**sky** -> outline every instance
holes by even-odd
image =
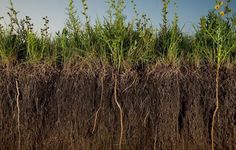
[[[19,18],[23,18],[25,16],[29,16],[32,18],[32,22],[35,26],[35,30],[40,31],[40,29],[43,25],[42,17],[47,16],[49,17],[50,23],[49,21],[50,32],[53,33],[63,28],[65,24],[67,17],[68,0],[12,0],[16,10],[19,11]],[[215,0],[177,0],[177,12],[179,16],[179,23],[180,27],[184,27],[183,31],[190,34],[194,32],[193,26],[198,24],[200,17],[207,15],[208,11],[214,8],[215,4]],[[153,26],[158,28],[160,26],[162,17],[161,16],[162,4],[162,0],[135,0],[137,7],[139,13],[145,13],[151,19]],[[91,23],[94,23],[97,18],[102,20],[106,13],[107,8],[106,0],[87,0],[88,6],[88,14],[90,17]],[[7,18],[7,12],[9,4],[8,0],[0,0],[0,16]],[[134,16],[133,10],[129,0],[125,0],[127,3],[124,13],[127,17],[127,20],[131,20]],[[84,20],[82,14],[81,16],[82,8],[81,0],[74,0],[79,16],[83,23]],[[168,19],[171,21],[173,18],[174,12],[173,3],[169,7],[169,12]],[[234,13],[236,10],[236,0],[232,0],[231,5],[230,5]],[[0,23],[8,22],[8,19],[5,19],[5,21]]]

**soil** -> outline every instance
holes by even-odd
[[[157,65],[140,70],[127,70],[122,73],[116,73],[110,66],[101,64],[93,65],[80,65],[72,67],[65,67],[61,71],[55,67],[42,65],[28,65],[24,64],[13,67],[0,67],[0,149],[4,150],[20,148],[25,150],[29,149],[49,149],[58,150],[62,149],[83,150],[114,150],[119,148],[120,130],[120,119],[119,110],[115,102],[114,91],[114,80],[113,75],[116,74],[118,79],[117,92],[117,99],[121,106],[123,113],[123,121],[124,129],[121,149],[128,150],[165,150],[169,149],[178,150],[206,150],[211,149],[211,124],[213,112],[215,108],[215,71],[214,66],[208,65],[198,67],[191,65],[182,65],[178,67],[171,66]],[[236,150],[236,67],[223,67],[220,72],[220,107],[216,119],[214,131],[215,133],[214,141],[216,150]],[[17,107],[17,96],[19,103],[19,110]],[[16,92],[18,87],[19,93]]]

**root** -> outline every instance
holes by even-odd
[[[118,101],[117,98],[117,75],[114,75],[115,80],[114,89],[114,99],[117,106],[119,110],[120,118],[120,133],[119,146],[119,150],[123,149],[122,148],[122,143],[124,130],[123,119],[123,112],[121,106]]]
[[[153,149],[156,150],[156,146],[157,138],[157,134],[155,134],[154,141],[154,145]]]
[[[148,112],[145,117],[143,123],[146,128],[146,122],[150,112],[148,110]]]
[[[98,110],[96,111],[94,121],[92,133],[93,134],[96,128],[98,115],[102,107],[103,102],[103,98],[104,86],[104,82],[103,84],[104,80],[104,75],[105,77],[104,73],[103,76],[101,78],[101,93],[100,104]]]
[[[98,115],[99,112],[101,107],[99,107],[95,114],[94,122],[92,132],[92,134],[94,134],[96,127]]]
[[[211,134],[211,149],[214,150],[214,133],[215,119],[217,113],[219,108],[219,71],[220,67],[221,66],[217,65],[216,80],[216,90],[215,88],[216,94],[215,92],[216,96],[216,107],[214,111],[212,119]]]
[[[20,111],[19,98],[20,94],[19,89],[19,85],[17,79],[16,81],[16,87],[17,95],[16,99],[17,107],[17,121],[18,125],[17,123],[18,131],[18,150],[22,149],[21,148],[21,137],[20,122]]]
[[[122,91],[122,93],[126,91],[130,88],[131,88],[133,84],[137,81],[137,76],[132,83],[125,89]]]
[[[71,123],[70,127],[71,125],[70,130],[70,135],[69,133],[70,137],[69,135],[70,139],[70,145],[71,149],[75,150],[76,148],[75,147],[73,135],[74,131],[73,133],[73,123],[71,120],[70,125]]]
[[[98,110],[96,111],[93,125],[92,134],[94,133],[97,125],[97,121],[98,115],[102,107],[103,101],[104,86],[104,81],[105,75],[106,69],[105,71],[105,67],[103,64],[103,73],[101,79],[101,91],[100,104]]]

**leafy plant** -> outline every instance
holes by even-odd
[[[216,105],[215,109],[213,113],[212,120],[211,134],[212,146],[212,150],[214,150],[215,149],[214,144],[214,132],[215,118],[219,108],[219,88],[220,82],[219,84],[220,78],[220,70],[221,66],[228,58],[233,51],[234,50],[236,49],[236,44],[234,40],[235,35],[235,31],[231,30],[234,29],[230,26],[229,22],[225,23],[224,17],[225,13],[228,13],[228,11],[224,12],[223,11],[219,11],[221,6],[223,5],[223,1],[217,1],[215,8],[215,9],[220,12],[216,15],[216,21],[215,19],[216,25],[216,29],[213,33],[208,30],[206,30],[207,34],[210,36],[213,41],[215,45],[215,50],[216,70],[216,100],[215,105]],[[228,5],[228,4],[230,1],[227,2],[225,6],[225,10],[229,10]]]

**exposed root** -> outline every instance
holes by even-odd
[[[101,93],[100,104],[98,109],[95,114],[94,122],[93,126],[92,135],[94,133],[96,128],[98,115],[102,107],[103,101],[104,86],[104,81],[105,73],[105,69],[103,68],[104,71],[102,76],[101,79]]]
[[[75,150],[76,149],[74,144],[74,140],[73,133],[74,133],[73,128],[73,123],[71,120],[71,124],[70,122],[71,125],[70,130],[70,137],[69,135],[70,139],[70,145],[71,149]]]
[[[137,76],[132,83],[125,89],[122,91],[125,92],[130,88],[131,88],[134,83],[136,83],[137,79]]]
[[[217,65],[216,78],[216,88],[215,90],[216,94],[215,92],[216,96],[216,107],[214,111],[212,119],[211,134],[211,149],[214,150],[214,134],[215,118],[216,117],[219,107],[219,71],[220,67],[221,66]]]
[[[119,146],[119,150],[123,149],[122,148],[122,143],[124,130],[123,119],[123,112],[121,106],[118,101],[117,98],[117,76],[115,73],[114,77],[115,81],[114,88],[114,99],[117,106],[119,110],[120,116],[120,133]]]
[[[146,128],[146,125],[147,119],[150,113],[149,110],[145,117],[143,123]]]
[[[155,134],[154,141],[154,145],[153,149],[156,150],[157,137],[157,134]]]
[[[101,107],[99,107],[95,114],[94,122],[93,125],[92,134],[94,134],[96,127],[98,115],[99,112]]]
[[[103,77],[101,80],[101,85],[102,83],[101,87],[102,85],[101,89],[102,87],[101,92],[101,99],[99,107],[95,114],[95,116],[93,126],[92,134],[93,134],[96,128],[97,124],[98,114],[102,107],[103,95],[103,89],[104,91],[103,82]]]
[[[16,81],[16,87],[17,95],[16,99],[17,107],[17,121],[18,125],[17,123],[18,131],[18,150],[22,149],[21,148],[21,137],[20,122],[20,111],[19,98],[20,94],[19,89],[19,85],[17,79]]]

